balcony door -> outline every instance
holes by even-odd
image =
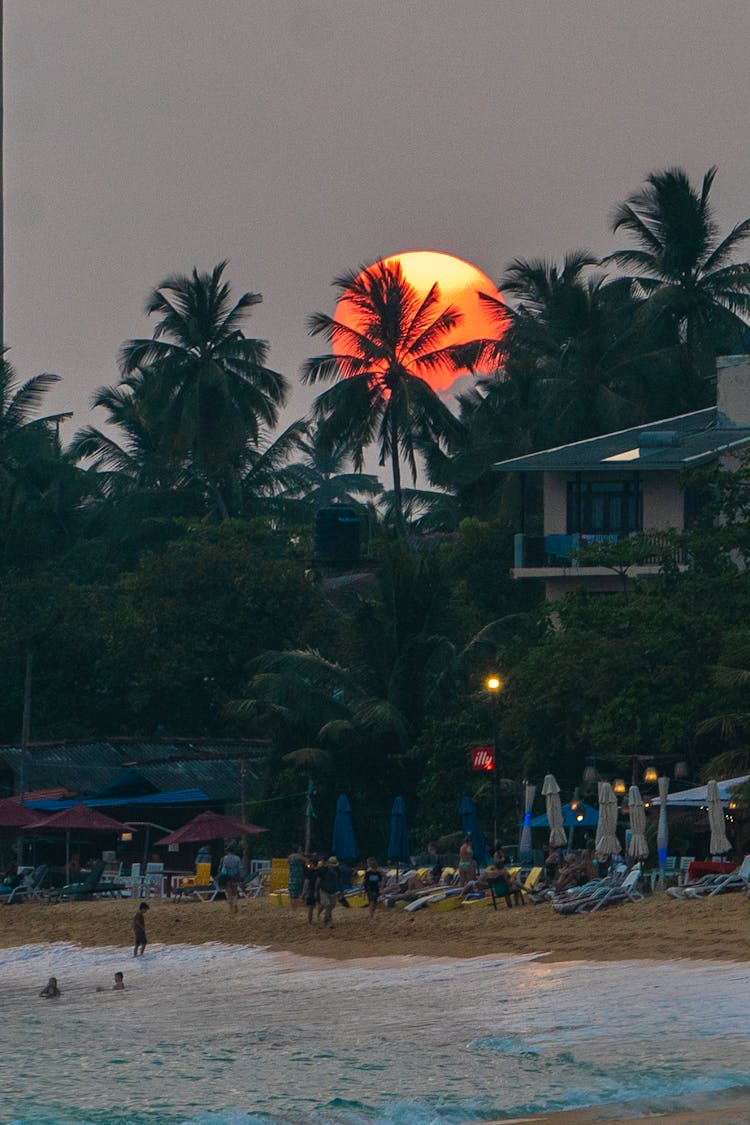
[[[579,533],[585,535],[625,535],[642,530],[642,497],[640,483],[636,477],[622,480],[588,481],[579,479],[567,483],[567,534]]]

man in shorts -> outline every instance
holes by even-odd
[[[339,863],[336,856],[332,856],[319,867],[318,881],[318,892],[323,925],[332,925],[332,913],[338,900],[338,895],[340,890]]]

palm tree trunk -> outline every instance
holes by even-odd
[[[394,500],[394,509],[397,532],[402,537],[405,531],[403,515],[401,480],[398,438],[398,427],[394,412],[392,413],[389,423],[390,428],[391,458]]]

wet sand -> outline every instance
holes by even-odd
[[[666,1125],[750,1125],[750,1090],[743,1087],[710,1094],[690,1096],[691,1108],[676,1107],[674,1099],[665,1100],[651,1099],[646,1107],[641,1103],[606,1104],[588,1109],[578,1109],[540,1117],[505,1119],[489,1125],[518,1125],[522,1122],[532,1125],[608,1125],[637,1120],[653,1120]]]
[[[708,959],[750,961],[750,902],[744,895],[730,894],[703,901],[676,901],[662,894],[590,915],[560,917],[546,905],[492,911],[491,906],[432,913],[429,908],[412,914],[382,908],[371,921],[364,910],[337,908],[331,930],[307,923],[305,910],[273,906],[266,900],[241,900],[239,914],[230,916],[225,903],[181,902],[151,899],[147,922],[149,939],[154,942],[199,944],[209,941],[259,945],[272,950],[337,960],[404,955],[461,958],[501,953],[544,954],[551,960]],[[98,900],[93,902],[0,906],[0,948],[40,942],[71,941],[90,946],[131,944],[131,920],[136,905],[130,900]]]

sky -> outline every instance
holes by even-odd
[[[496,281],[514,256],[553,258],[581,245],[603,255],[624,241],[609,234],[608,214],[652,170],[681,164],[698,181],[712,163],[720,167],[712,195],[723,228],[750,214],[749,80],[750,7],[743,0],[192,0],[5,0],[5,318],[9,357],[22,377],[50,370],[63,378],[49,398],[49,408],[76,412],[65,436],[90,419],[89,404],[96,387],[117,383],[117,352],[124,339],[151,334],[142,306],[148,293],[162,278],[229,259],[228,276],[237,295],[249,289],[264,295],[246,331],[271,342],[269,363],[293,382],[285,422],[304,415],[318,390],[299,385],[300,364],[327,347],[306,335],[305,319],[314,311],[334,311],[336,274],[412,248],[444,251],[470,261]]]

